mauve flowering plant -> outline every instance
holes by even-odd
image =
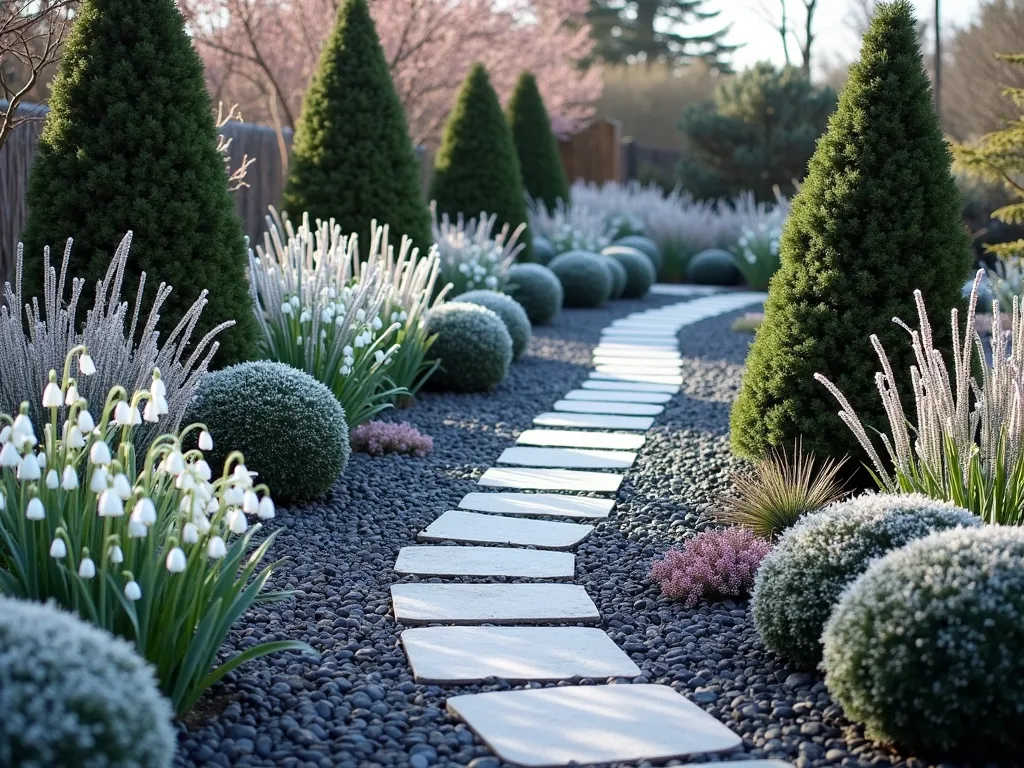
[[[650,578],[659,583],[665,596],[682,601],[685,607],[692,608],[702,599],[746,596],[753,587],[755,574],[762,560],[770,551],[771,545],[747,529],[735,527],[700,532],[681,547],[673,547],[651,565]]]
[[[353,449],[374,456],[380,456],[391,453],[422,457],[431,453],[433,449],[433,441],[431,437],[424,435],[406,421],[399,424],[379,421],[373,421],[359,426],[353,430],[350,438]]]

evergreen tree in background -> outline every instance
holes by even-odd
[[[306,95],[295,135],[289,177],[284,196],[284,208],[296,219],[307,211],[312,219],[337,219],[345,232],[356,233],[362,241],[369,237],[371,220],[389,225],[395,243],[406,234],[423,250],[431,244],[429,212],[422,193],[420,165],[408,134],[408,128],[366,0],[344,0],[338,10],[335,26],[321,54],[319,66]]]
[[[535,79],[531,73],[523,72],[519,79],[508,106],[508,118],[526,191],[533,199],[542,201],[549,210],[553,210],[558,199],[569,201],[569,188],[556,139],[552,131],[551,123]]]
[[[815,89],[799,68],[789,67],[777,71],[770,63],[760,63],[718,87],[714,103],[691,106],[685,110],[680,124],[685,148],[679,170],[680,179],[685,189],[699,199],[714,199],[734,196],[752,189],[759,201],[774,200],[773,187],[777,184],[787,196],[793,193],[793,182],[802,180],[818,139],[825,129],[836,102],[836,94],[831,88]]]
[[[78,10],[53,87],[49,114],[38,147],[27,191],[28,219],[24,235],[26,295],[41,295],[44,244],[62,252],[67,238],[75,238],[69,274],[86,279],[88,292],[103,275],[125,231],[135,232],[126,281],[132,286],[142,270],[147,273],[147,296],[152,297],[161,281],[174,289],[163,309],[162,334],[165,338],[204,288],[210,289],[209,302],[197,327],[200,336],[218,323],[232,318],[237,324],[220,335],[219,365],[246,358],[254,346],[256,327],[245,272],[248,263],[243,231],[229,188],[223,155],[219,152],[211,100],[205,86],[203,66],[192,45],[174,0],[84,0]]]
[[[771,448],[789,452],[800,435],[805,449],[820,456],[864,455],[850,431],[838,417],[835,400],[813,376],[822,373],[840,388],[867,426],[882,429],[888,424],[874,381],[879,362],[868,337],[877,333],[900,383],[903,404],[912,403],[910,368],[915,362],[908,333],[891,321],[894,316],[916,325],[915,289],[922,290],[939,350],[951,351],[950,309],[964,304],[960,289],[970,270],[969,241],[961,220],[961,199],[950,170],[951,155],[940,129],[916,36],[911,2],[899,0],[879,6],[828,128],[811,161],[809,173],[793,204],[781,241],[781,269],[772,280],[764,318],[751,349],[741,391],[730,418],[734,450],[747,457],[763,457]]]
[[[454,219],[460,212],[467,217],[476,217],[483,211],[497,216],[496,229],[507,223],[513,229],[527,221],[525,194],[512,133],[486,71],[481,64],[475,64],[467,76],[443,131],[442,142],[436,156],[430,194],[437,204],[438,214],[447,214]],[[532,260],[531,237],[525,232],[518,241],[527,245],[520,260]]]

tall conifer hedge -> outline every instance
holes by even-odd
[[[558,147],[557,140],[552,131],[551,122],[535,79],[531,73],[525,71],[520,77],[510,100],[507,111],[525,189],[533,199],[542,201],[549,210],[553,210],[558,199],[569,201],[569,188]]]

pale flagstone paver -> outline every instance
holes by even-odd
[[[596,347],[593,352],[595,358],[600,357],[612,357],[636,359],[667,360],[675,362],[682,362],[683,358],[679,352],[669,349],[662,349],[640,346],[623,346],[601,345]]]
[[[581,388],[585,390],[606,391],[649,392],[663,393],[674,395],[680,391],[680,386],[640,382],[627,382],[612,380],[601,380],[589,379],[581,383]]]
[[[650,293],[657,295],[664,295],[684,297],[703,296],[710,294],[717,293],[720,289],[715,287],[705,286],[698,286],[664,283],[656,283],[650,287]]]
[[[548,412],[539,414],[532,422],[538,426],[565,428],[578,428],[645,431],[651,428],[654,421],[653,417],[641,416],[620,416],[596,414],[582,414],[559,412]]]
[[[674,361],[664,361],[627,358],[599,357],[592,360],[597,371],[615,373],[669,375],[682,374],[682,364]]]
[[[391,585],[393,609],[397,621],[407,624],[445,623],[452,624],[512,624],[595,623],[600,620],[598,609],[583,587],[570,584],[529,583],[517,584],[456,584],[400,583]]]
[[[510,488],[524,490],[596,492],[614,493],[618,488],[623,478],[621,474],[564,469],[530,468],[519,469],[511,468],[489,468],[478,481],[481,486]]]
[[[532,429],[522,432],[517,440],[517,444],[544,447],[588,448],[598,449],[635,451],[642,447],[646,440],[645,436],[629,433],[591,432],[582,430]]]
[[[517,517],[508,517],[463,510],[448,510],[430,524],[417,538],[421,541],[449,541],[482,544],[507,544],[517,546],[532,546],[544,549],[567,549],[576,545],[593,531],[593,526],[566,522],[554,522]]]
[[[667,356],[635,355],[621,354],[615,351],[603,352],[595,351],[593,356],[594,364],[627,365],[651,365],[661,367],[679,367],[684,363],[683,359],[677,355]]]
[[[598,346],[594,349],[625,350],[651,350],[656,352],[678,354],[678,341],[674,336],[671,340],[647,342],[643,341],[633,341],[627,340],[621,341],[609,340],[599,341]]]
[[[668,403],[674,395],[668,393],[656,392],[622,391],[614,391],[587,389],[577,389],[569,392],[564,396],[566,400],[585,400],[605,402],[617,402],[663,404]]]
[[[557,411],[575,413],[587,413],[640,416],[656,416],[663,412],[665,406],[653,404],[638,403],[604,402],[585,400],[559,400],[554,403],[553,408]]]
[[[637,453],[626,451],[613,451],[601,449],[559,448],[524,446],[514,446],[504,450],[497,460],[497,464],[504,464],[524,466],[575,469],[626,469],[633,465]]]
[[[683,379],[681,375],[663,374],[617,372],[601,371],[595,371],[590,374],[590,378],[594,380],[619,381],[635,382],[640,383],[657,383],[674,385],[678,387],[682,385]]]
[[[459,504],[459,508],[506,515],[559,517],[577,519],[603,519],[609,516],[614,505],[614,499],[546,493],[492,492],[486,493],[474,492],[466,495]]]
[[[572,579],[575,572],[575,555],[567,552],[483,546],[409,546],[401,548],[394,569],[399,575],[443,576],[447,577],[474,576],[482,577],[501,576],[520,578],[555,579]]]
[[[649,332],[638,330],[616,330],[614,331],[605,331],[602,335],[600,343],[609,342],[613,341],[618,343],[635,342],[656,342],[667,343],[678,346],[678,340],[676,332]]]
[[[501,760],[518,765],[536,767],[655,761],[726,751],[741,746],[741,737],[668,686],[648,684],[629,685],[575,686],[482,693],[449,697],[447,703],[448,711],[463,719]]]
[[[641,671],[602,629],[582,627],[469,627],[415,627],[402,632],[401,639],[417,682],[429,684],[473,684],[494,677],[515,683],[555,681],[579,677],[602,680],[613,677],[636,677]]]

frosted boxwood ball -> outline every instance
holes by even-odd
[[[637,250],[644,254],[650,261],[655,271],[656,275],[660,274],[663,267],[663,257],[659,248],[655,242],[649,238],[639,235],[627,235],[616,240],[611,247],[620,246],[629,247]]]
[[[427,382],[431,389],[464,392],[480,392],[492,389],[506,377],[513,355],[512,338],[501,319],[494,311],[479,305],[459,301],[445,304],[431,311],[428,329],[430,334],[437,336],[430,353],[440,361],[440,367]]]
[[[820,640],[825,623],[844,588],[866,569],[871,561],[914,540],[942,530],[981,525],[977,517],[951,503],[934,500],[919,494],[905,495],[868,494],[805,516],[783,534],[775,548],[762,562],[755,581],[752,608],[755,624],[766,646],[792,662],[807,668],[813,668],[821,659]]]
[[[850,718],[865,724],[870,736],[915,750],[976,761],[980,757],[1016,765],[1022,753],[1021,718],[1024,695],[1024,530],[1019,527],[992,526],[941,532],[913,542],[875,562],[844,592],[824,632],[824,663],[827,687]]]
[[[701,285],[731,286],[740,284],[743,280],[742,275],[735,263],[734,256],[727,251],[717,249],[709,249],[699,253],[692,258],[686,268],[686,278],[688,282]]]
[[[612,286],[610,269],[602,262],[602,257],[591,252],[575,250],[561,254],[550,262],[549,267],[558,278],[562,285],[564,293],[564,305],[568,307],[590,308],[599,306],[609,299]]]
[[[523,263],[512,265],[508,272],[508,282],[504,291],[518,302],[524,309],[533,325],[542,325],[550,323],[561,310],[563,302],[563,291],[560,281],[549,268],[540,264]]]
[[[533,238],[533,255],[536,262],[546,265],[556,256],[555,248],[551,242],[545,238],[538,235]]]
[[[602,261],[609,271],[612,281],[611,292],[609,296],[609,300],[615,300],[622,297],[626,287],[627,277],[626,270],[621,263],[609,256],[602,255]]]
[[[174,756],[176,736],[171,724],[172,708],[159,692],[154,672],[129,643],[54,607],[0,596],[0,766],[36,766],[40,768],[168,768]]]
[[[212,466],[220,466],[232,451],[239,450],[244,454],[247,468],[258,473],[259,480],[267,484],[274,498],[293,503],[314,499],[326,493],[345,469],[351,452],[344,410],[327,387],[306,373],[282,363],[259,361],[238,364],[207,375],[201,382],[184,423],[200,422],[206,425],[213,438],[214,448],[206,454]]]
[[[497,314],[504,324],[512,340],[513,352],[513,360],[519,359],[529,344],[532,334],[531,324],[525,309],[513,298],[503,293],[489,290],[474,290],[459,296],[459,301],[475,304],[488,308]]]
[[[623,267],[626,275],[626,283],[622,292],[622,298],[641,298],[647,294],[656,278],[656,272],[649,258],[640,251],[634,248],[626,246],[611,246],[602,252]]]

